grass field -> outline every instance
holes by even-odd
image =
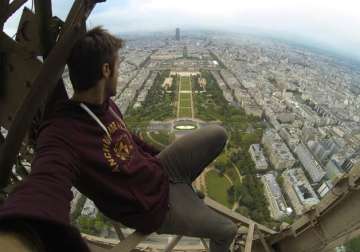
[[[231,206],[227,198],[227,191],[230,187],[231,186],[229,182],[226,178],[219,176],[219,175],[216,171],[212,170],[206,174],[206,176],[207,192],[210,198],[211,198],[229,208],[231,208]]]
[[[192,111],[192,95],[191,90],[192,92],[191,82],[189,77],[181,77],[180,85],[179,102],[179,112],[178,117],[191,117],[193,116]]]
[[[179,117],[192,117],[192,112],[190,107],[181,107],[179,111]]]
[[[188,77],[183,77],[181,78],[180,91],[190,91],[192,90],[191,85],[190,78]]]
[[[183,107],[191,107],[191,94],[189,93],[181,93],[180,96],[180,106]]]
[[[154,140],[164,145],[169,145],[170,143],[170,136],[168,132],[164,131],[161,131],[157,132],[151,132],[150,135]]]

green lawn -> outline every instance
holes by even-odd
[[[141,132],[143,133],[141,134],[143,138],[144,141],[149,144],[154,146],[156,148],[160,150],[164,149],[164,146],[160,145],[152,140],[152,138],[151,140],[145,132]]]
[[[191,85],[190,78],[188,77],[182,77],[181,80],[181,85],[180,90],[183,91],[191,91]]]
[[[227,196],[227,191],[230,187],[231,186],[228,180],[225,178],[219,175],[216,171],[212,170],[206,174],[206,176],[207,192],[210,198],[211,198],[229,208],[231,208],[231,206],[228,201]]]
[[[235,184],[240,184],[241,182],[239,176],[236,171],[235,169],[237,168],[234,167],[233,167],[226,169],[226,172],[225,172],[230,178],[234,183]]]
[[[192,117],[192,114],[191,107],[180,107],[179,116],[180,117]]]
[[[160,131],[156,133],[155,132],[151,132],[150,135],[152,138],[158,142],[159,142],[164,145],[169,145],[170,143],[170,137],[168,132],[164,131]]]
[[[183,107],[191,107],[191,94],[185,93],[181,93],[180,96],[180,106]]]

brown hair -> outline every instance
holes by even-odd
[[[123,47],[123,40],[112,35],[106,30],[101,27],[95,27],[84,34],[75,44],[71,51],[68,61],[69,75],[75,91],[79,91],[86,90],[94,86],[102,77],[102,67],[104,63],[109,63],[110,67],[113,72],[118,50]]]

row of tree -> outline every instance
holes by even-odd
[[[140,127],[145,128],[150,120],[157,120],[161,121],[167,119],[172,118],[176,116],[175,112],[175,108],[176,84],[176,79],[171,87],[170,92],[166,92],[162,86],[166,77],[169,77],[170,71],[168,70],[166,71],[159,72],[155,78],[153,85],[150,89],[141,107],[135,108],[131,107],[125,116],[125,120],[130,128],[138,128]]]

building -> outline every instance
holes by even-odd
[[[343,171],[340,165],[334,159],[330,159],[327,163],[325,167],[326,177],[332,181],[336,180],[337,178],[342,176],[343,175]]]
[[[207,82],[205,78],[198,78],[198,82],[199,86],[205,90],[206,88]]]
[[[280,131],[279,129],[279,134],[293,151],[298,143],[299,145],[300,139],[299,137],[301,134],[300,130],[296,128],[286,127],[281,127]]]
[[[180,28],[176,28],[175,40],[180,41]]]
[[[245,102],[242,103],[242,107],[244,108],[246,114],[248,115],[252,115],[258,117],[262,117],[263,113],[263,111],[256,103],[252,101],[248,101],[248,102],[245,103]]]
[[[72,215],[75,211],[79,201],[82,196],[82,194],[74,187],[72,187],[71,190],[73,194],[73,200],[71,201],[70,208],[70,212]]]
[[[162,87],[166,89],[166,90],[170,89],[173,83],[173,78],[171,77],[167,77],[166,79],[165,77],[164,83],[163,81]]]
[[[342,168],[345,172],[349,172],[352,168],[356,166],[356,167],[360,166],[360,156],[356,157],[354,157],[346,159],[344,163],[342,164]]]
[[[325,176],[325,172],[317,161],[316,161],[311,153],[304,144],[300,144],[296,147],[295,152],[299,159],[306,171],[307,171],[313,182],[317,183],[321,181],[321,179]]]
[[[287,112],[283,112],[276,115],[277,120],[281,123],[292,123],[296,118],[295,119],[295,115],[296,114]]]
[[[336,154],[343,146],[339,146],[333,139],[322,139],[324,140],[316,141],[309,141],[307,144],[309,148],[317,159],[324,164],[326,161],[330,159],[332,155]]]
[[[265,158],[262,150],[260,144],[252,144],[249,149],[249,152],[257,170],[265,170],[268,168],[268,164]]]
[[[317,191],[321,198],[325,197],[325,196],[333,187],[333,183],[332,185],[331,181],[325,181],[318,189]]]
[[[274,168],[280,170],[288,168],[290,168],[295,164],[296,160],[289,149],[276,131],[271,129],[272,130],[268,130],[264,133],[262,141],[269,156],[269,159]]]
[[[265,196],[266,197],[269,204],[268,209],[269,207],[270,214],[273,219],[278,220],[286,216],[288,212],[288,210],[286,202],[282,194],[280,187],[277,182],[275,177],[272,173],[268,173],[268,174],[261,176],[261,180],[264,186]]]
[[[309,209],[314,205],[318,204],[320,201],[305,175],[303,170],[300,168],[296,168],[292,169],[289,169],[283,172],[282,176],[284,181],[283,186],[284,190],[287,195],[294,210],[297,215],[301,215]]]
[[[304,127],[302,130],[302,138],[301,140],[305,143],[306,143],[311,140],[316,140],[322,137],[321,134],[317,128],[311,127]]]
[[[95,205],[90,199],[86,199],[84,206],[82,210],[81,215],[85,215],[89,217],[93,217],[95,218],[98,212],[98,210]]]
[[[271,129],[267,129],[264,133],[263,135],[262,142],[263,143],[265,148],[268,149],[270,148],[273,142],[282,142],[282,140],[278,133],[277,134],[276,130]]]

